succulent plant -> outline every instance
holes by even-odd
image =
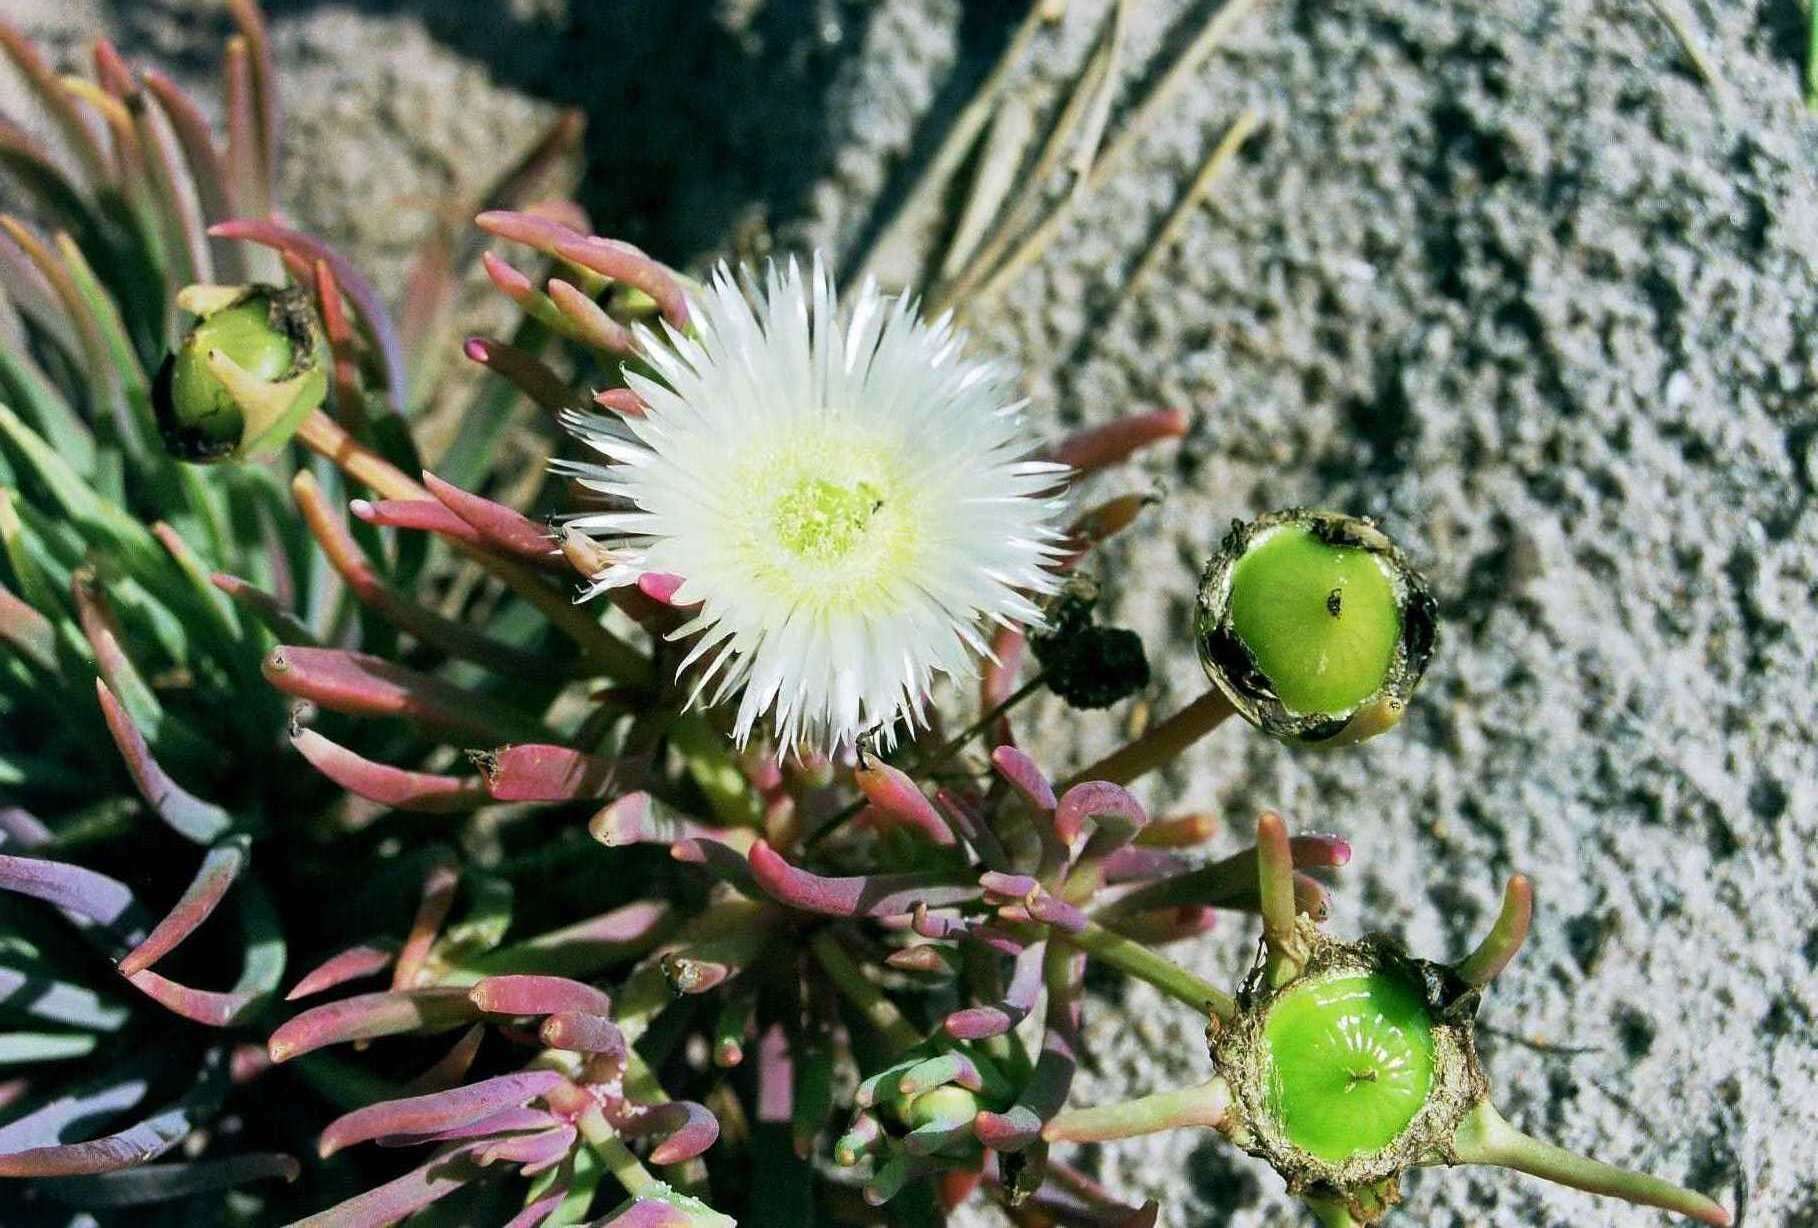
[[[1451,969],[1325,935],[1323,873],[1349,861],[1349,843],[1263,817],[1253,848],[1197,859],[1218,828],[1202,813],[1152,818],[1127,785],[1180,756],[1235,711],[1288,740],[1345,741],[1393,724],[1432,648],[1432,599],[1380,530],[1326,513],[1281,513],[1236,531],[1209,569],[1200,630],[1215,686],[1117,751],[1056,781],[1017,745],[1011,715],[1043,683],[1074,707],[1109,706],[1146,684],[1149,664],[1135,633],[1094,623],[1096,588],[1080,569],[1150,501],[1127,493],[1080,512],[1056,492],[1188,427],[1178,411],[1137,414],[1030,453],[1019,410],[951,328],[867,287],[842,314],[828,278],[782,269],[697,283],[630,245],[599,237],[555,181],[579,133],[566,115],[478,202],[478,233],[438,232],[419,260],[397,328],[376,289],[331,247],[274,220],[277,89],[257,8],[233,0],[225,154],[180,90],[97,44],[94,82],[58,75],[4,23],[0,43],[72,147],[77,173],[18,129],[0,128],[0,154],[53,232],[0,218],[11,308],[0,312],[0,944],[0,1154],[10,1224],[161,1214],[174,1223],[719,1225],[806,1222],[934,1224],[968,1196],[993,1199],[1019,1224],[1155,1224],[1158,1204],[1129,1205],[1051,1152],[1061,1145],[1180,1127],[1213,1127],[1275,1165],[1327,1223],[1372,1222],[1409,1164],[1488,1161],[1724,1223],[1710,1201],[1526,1141],[1489,1109],[1469,1021],[1528,924],[1525,879],[1484,947]],[[1211,1024],[1213,1080],[1123,1105],[1069,1108],[1091,961],[1151,984]],[[475,258],[524,317],[511,339],[469,338],[462,352],[492,374],[430,474],[418,466],[412,428],[431,394],[458,272]],[[531,517],[506,504],[494,447],[515,404],[531,404],[608,460],[560,460]],[[1234,997],[1159,953],[1204,933],[1219,910],[1261,913],[1265,957]],[[950,734],[928,692],[979,656],[976,719]],[[993,263],[954,263],[950,287],[999,285],[1017,252],[987,241]],[[775,436],[741,437],[726,408],[775,417]]]
[[[0,1057],[6,1072],[0,1170],[37,1181],[9,1184],[6,1218],[56,1221],[77,1211],[175,1198],[199,1207],[226,1186],[295,1174],[300,1131],[281,1115],[248,1114],[292,943],[307,951],[340,923],[318,907],[339,858],[365,863],[363,883],[395,862],[368,854],[384,828],[320,776],[298,772],[286,736],[289,703],[259,675],[273,643],[329,641],[395,655],[408,625],[407,659],[424,666],[494,648],[540,677],[561,670],[562,641],[533,654],[534,634],[515,649],[403,595],[426,561],[416,538],[321,522],[326,554],[285,486],[291,471],[306,509],[350,489],[331,465],[312,476],[287,446],[292,431],[311,430],[411,466],[403,386],[386,383],[384,355],[428,347],[457,285],[443,253],[474,241],[438,234],[413,277],[415,341],[375,311],[343,312],[346,303],[377,303],[376,293],[328,248],[295,235],[289,284],[278,252],[227,234],[290,241],[267,215],[274,172],[276,92],[258,9],[235,2],[239,33],[228,49],[230,139],[218,147],[196,104],[157,70],[133,73],[105,41],[94,45],[94,80],[59,76],[17,31],[0,22],[0,47],[62,139],[54,145],[0,123],[9,199],[27,212],[0,216],[0,543],[0,888]],[[566,116],[491,192],[502,203],[556,182],[579,132]],[[404,723],[348,733],[406,758],[435,746]],[[245,377],[293,394],[281,404],[223,384],[205,366],[225,354]],[[276,452],[277,464],[190,466],[178,458]],[[554,611],[571,612],[563,582],[544,578],[536,595]],[[304,424],[334,376],[336,419]],[[226,291],[188,284],[250,277],[271,288]],[[349,917],[390,902],[370,893],[348,895]],[[325,832],[346,837],[337,854],[322,852]],[[419,840],[395,864],[421,863]]]

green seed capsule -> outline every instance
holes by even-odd
[[[1350,709],[1381,688],[1391,666],[1402,623],[1392,581],[1377,557],[1366,551],[1320,541],[1309,528],[1287,524],[1250,549],[1237,563],[1231,586],[1231,619],[1235,631],[1290,713],[1318,713]]]
[[[1357,1222],[1372,1223],[1396,1198],[1401,1173],[1444,1152],[1463,1117],[1487,1096],[1488,1087],[1476,1057],[1472,1020],[1477,993],[1442,966],[1411,958],[1380,935],[1349,943],[1334,940],[1303,916],[1294,932],[1307,953],[1301,974],[1277,987],[1260,960],[1236,997],[1236,1013],[1208,1031],[1212,1062],[1232,1093],[1224,1130],[1241,1147],[1271,1164],[1297,1191],[1349,1205]]]
[[[209,462],[272,452],[286,441],[305,415],[326,396],[328,355],[308,294],[300,289],[254,285],[246,287],[189,286],[179,297],[179,304],[200,318],[160,370],[152,394],[160,433],[172,455],[190,462]]]
[[[1432,1084],[1434,1059],[1433,1025],[1423,998],[1412,987],[1392,976],[1377,973],[1298,983],[1273,1002],[1264,1026],[1269,1106],[1289,1140],[1308,1153],[1335,1164],[1360,1154],[1377,1152],[1394,1142],[1425,1104]]]
[[[1286,830],[1271,816],[1257,824],[1259,894],[1264,900],[1265,934],[1257,960],[1233,997],[1209,1021],[1206,1040],[1217,1077],[1198,1088],[1117,1107],[1120,1128],[1146,1117],[1145,1127],[1109,1131],[1113,1115],[1101,1110],[1080,1111],[1059,1137],[1077,1139],[1144,1133],[1179,1120],[1176,1102],[1188,1093],[1228,1140],[1269,1164],[1326,1224],[1374,1226],[1399,1202],[1401,1177],[1417,1165],[1495,1163],[1597,1193],[1682,1212],[1710,1225],[1730,1224],[1728,1212],[1709,1198],[1659,1179],[1576,1156],[1522,1134],[1496,1114],[1476,1051],[1475,1018],[1483,991],[1519,945],[1531,910],[1531,892],[1524,877],[1512,879],[1491,935],[1455,966],[1411,958],[1393,939],[1377,934],[1351,943],[1332,938],[1308,915],[1284,917],[1268,903],[1292,893]]]
[[[171,402],[177,426],[195,450],[212,455],[231,451],[237,444],[244,426],[244,416],[224,385],[207,369],[206,352],[218,349],[254,377],[269,381],[279,379],[292,365],[293,349],[289,339],[270,328],[268,304],[254,299],[220,312],[199,326],[175,356],[171,388]]]
[[[1309,743],[1360,741],[1394,725],[1432,653],[1436,608],[1426,585],[1389,540],[1369,522],[1332,513],[1289,510],[1236,526],[1207,568],[1201,587],[1196,628],[1203,665],[1240,713],[1272,735]]]

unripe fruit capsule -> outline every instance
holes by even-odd
[[[209,462],[280,448],[307,412],[319,405],[326,394],[327,347],[307,293],[301,289],[255,285],[243,287],[194,286],[179,295],[180,305],[200,317],[160,369],[153,390],[153,405],[162,438],[172,455],[190,462]]]
[[[1335,744],[1373,736],[1396,724],[1432,653],[1436,607],[1425,583],[1391,542],[1368,521],[1333,513],[1294,509],[1236,525],[1206,569],[1201,586],[1196,626],[1202,665],[1241,715],[1272,735],[1299,742]]]
[[[1231,616],[1234,629],[1290,712],[1313,713],[1350,709],[1380,688],[1390,667],[1402,623],[1391,579],[1378,559],[1365,550],[1322,542],[1306,527],[1287,524],[1239,559],[1232,579]]]
[[[1377,935],[1354,943],[1337,942],[1304,916],[1295,922],[1295,940],[1306,952],[1301,974],[1277,987],[1260,960],[1238,995],[1236,1013],[1209,1032],[1213,1061],[1233,1096],[1223,1128],[1229,1137],[1276,1168],[1294,1189],[1354,1206],[1353,1218],[1371,1224],[1395,1200],[1401,1173],[1444,1152],[1464,1115],[1487,1097],[1488,1087],[1477,1059],[1471,1021],[1477,994],[1442,966],[1411,958],[1390,940]]]
[[[1411,986],[1383,972],[1296,983],[1272,1003],[1264,1028],[1270,1108],[1292,1143],[1328,1162],[1341,1163],[1358,1154],[1375,1152],[1395,1141],[1425,1103],[1432,1083],[1434,1056],[1431,1018],[1422,996]]]

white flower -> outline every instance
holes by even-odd
[[[924,324],[909,299],[888,300],[868,281],[846,319],[836,310],[833,286],[817,258],[810,288],[795,265],[769,268],[761,296],[752,277],[743,291],[723,267],[691,308],[691,336],[641,334],[641,355],[661,380],[626,371],[627,382],[649,407],[644,418],[570,413],[568,428],[613,463],[560,465],[584,485],[612,498],[615,510],[575,517],[570,524],[604,540],[615,556],[588,594],[657,573],[682,577],[672,601],[700,609],[673,637],[700,636],[681,667],[704,663],[692,698],[717,703],[743,688],[734,731],[741,744],[768,711],[781,747],[806,741],[829,750],[873,727],[887,740],[898,716],[920,722],[935,672],[964,677],[987,648],[983,624],[1040,621],[1030,595],[1052,590],[1064,466],[1037,460],[1005,365],[968,359],[948,318]]]

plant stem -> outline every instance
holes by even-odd
[[[1320,1222],[1322,1228],[1360,1228],[1359,1223],[1343,1202],[1329,1199],[1308,1198],[1306,1204]]]
[[[635,1198],[666,1190],[666,1186],[649,1172],[631,1152],[604,1118],[598,1106],[594,1104],[585,1109],[577,1123],[580,1131],[594,1152],[630,1195]]]
[[[1060,786],[1060,791],[1082,781],[1103,780],[1126,785],[1178,756],[1194,743],[1214,730],[1235,711],[1229,701],[1217,688],[1211,688],[1198,699],[1137,739],[1076,774]]]
[[[703,712],[695,710],[680,714],[668,727],[669,742],[682,757],[686,771],[705,796],[717,821],[731,826],[762,827],[764,813],[763,802],[738,764],[731,741],[715,730]]]
[[[296,434],[297,440],[341,469],[348,475],[384,498],[402,500],[426,500],[432,497],[425,488],[382,457],[361,444],[325,412],[317,410],[304,419]]]
[[[1087,952],[1196,1009],[1227,1020],[1236,1016],[1235,1002],[1220,989],[1141,944],[1107,929],[1095,922],[1088,922],[1087,927],[1078,933],[1064,933],[1058,929],[1053,930],[1053,937]]]
[[[1094,915],[1103,921],[1125,920],[1158,910],[1197,906],[1228,908],[1256,908],[1256,863],[1254,849],[1242,852],[1183,873],[1154,881],[1095,910]]]
[[[1278,989],[1300,973],[1304,954],[1296,940],[1296,908],[1294,894],[1292,853],[1283,819],[1272,811],[1266,811],[1258,818],[1256,844],[1259,896],[1265,943],[1265,970],[1270,983]]]
[[[1096,1142],[1128,1138],[1175,1128],[1193,1127],[1218,1128],[1224,1122],[1230,1103],[1229,1087],[1221,1076],[1214,1076],[1203,1083],[1119,1103],[1066,1111],[1054,1117],[1042,1131],[1047,1141]]]
[[[1657,1207],[1683,1214],[1708,1225],[1723,1226],[1732,1223],[1729,1213],[1710,1198],[1660,1179],[1583,1157],[1532,1138],[1510,1125],[1487,1100],[1476,1106],[1461,1123],[1453,1143],[1458,1158],[1461,1162],[1494,1165],[1519,1171],[1588,1192],[1616,1197],[1635,1204]]]
[[[961,750],[975,737],[984,732],[1010,711],[1039,690],[1045,681],[1045,674],[1039,672],[961,732],[936,749],[917,770],[916,775],[930,776]]]
[[[906,1050],[920,1042],[921,1034],[879,988],[871,982],[841,944],[831,928],[822,928],[811,940],[810,946],[817,960],[840,993],[861,1013],[895,1050]]]

